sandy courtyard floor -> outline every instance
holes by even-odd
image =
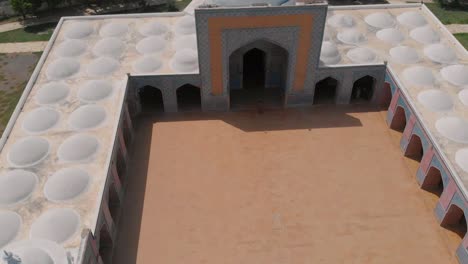
[[[434,204],[424,191],[420,190],[403,157],[398,144],[384,122],[385,113],[361,106],[343,107],[332,106],[266,112],[262,115],[252,112],[167,114],[157,118],[144,118],[138,121],[131,167],[123,215],[119,224],[120,232],[113,263],[166,264],[230,264],[393,263],[457,263],[454,253],[456,247],[445,230],[439,227],[433,213]]]

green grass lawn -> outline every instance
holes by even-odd
[[[27,82],[25,82],[15,87],[10,91],[6,92],[7,91],[0,91],[0,106],[1,104],[0,113],[0,134],[2,133],[8,122],[22,94]]]
[[[468,24],[468,10],[457,9],[441,7],[438,3],[427,3],[425,4],[443,24]]]
[[[22,42],[37,41],[48,41],[50,38],[57,23],[47,23],[41,25],[25,27],[25,28],[8,31],[0,33],[0,43]]]
[[[454,34],[454,35],[458,40],[465,48],[466,49],[468,50],[468,33],[456,33],[458,34]]]

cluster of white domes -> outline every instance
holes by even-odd
[[[355,20],[352,16],[348,15],[340,14],[336,14],[327,19],[327,23],[331,26],[338,28],[343,28],[352,27],[356,25]]]
[[[69,119],[69,123],[71,128],[75,130],[83,130],[95,128],[102,124],[106,118],[106,112],[104,108],[100,106],[96,105],[85,105],[80,107],[70,114]]]
[[[66,162],[86,162],[91,160],[98,150],[99,146],[99,141],[93,136],[86,134],[76,134],[67,138],[59,147],[57,152],[59,160]]]
[[[398,16],[397,19],[399,23],[406,26],[411,28],[420,27],[426,25],[427,23],[426,19],[418,12],[414,11],[408,11],[410,12],[405,12]]]
[[[47,68],[47,69],[46,73],[49,80],[60,80],[71,76],[75,74],[79,71],[80,67],[80,63],[77,60],[68,58],[63,58],[52,62]]]
[[[71,200],[77,197],[86,191],[88,187],[91,180],[90,176],[85,170],[78,168],[72,167],[59,170],[49,177],[44,187],[44,194],[47,199],[52,201],[59,202]]]
[[[416,63],[420,61],[420,57],[415,49],[407,46],[398,46],[391,49],[390,49],[389,53],[391,57],[395,62],[403,64],[411,64]]]
[[[458,93],[458,97],[461,102],[466,106],[468,106],[468,89],[464,89],[462,90]]]
[[[321,50],[320,59],[324,64],[336,64],[341,60],[341,56],[338,50],[338,49],[334,43],[328,41],[324,41],[322,44]]]
[[[164,38],[159,36],[153,36],[142,39],[138,42],[136,46],[136,50],[141,54],[151,54],[158,53],[163,51],[166,45],[166,42]]]
[[[81,40],[70,39],[65,41],[58,46],[56,51],[59,56],[66,57],[75,57],[81,55],[86,51],[87,47],[87,45],[85,41]]]
[[[430,90],[426,90],[419,93],[417,98],[420,103],[430,110],[438,112],[439,111],[447,111],[453,108],[453,102],[450,95],[447,93],[443,91],[436,89],[428,89]]]
[[[387,29],[383,29],[379,30],[376,34],[376,37],[381,40],[390,44],[396,45],[403,41],[405,38],[402,32],[398,30],[393,28],[385,28]]]
[[[105,99],[111,94],[113,89],[112,85],[113,84],[108,81],[102,80],[93,80],[86,82],[84,85],[79,88],[77,95],[79,99],[83,102],[88,103],[94,103],[102,100]]]
[[[153,56],[147,56],[139,59],[134,63],[133,68],[136,73],[151,73],[157,71],[162,67],[162,63],[161,60]]]
[[[156,21],[152,21],[144,24],[138,29],[139,33],[143,35],[144,36],[156,36],[165,34],[168,30],[167,26],[161,23]]]
[[[15,204],[21,202],[29,197],[34,190],[37,184],[38,180],[36,174],[28,171],[22,170],[12,170],[7,172],[0,176],[0,205],[10,205]]]
[[[366,41],[366,37],[358,30],[353,28],[351,29],[347,29],[342,31],[337,34],[337,39],[346,44],[349,44],[354,45],[362,43]]]
[[[90,23],[86,22],[82,22],[80,23],[75,23],[71,25],[70,26],[65,32],[65,36],[68,38],[73,39],[82,39],[87,37],[93,33],[94,31],[93,27]]]
[[[65,208],[57,208],[48,210],[36,219],[31,226],[30,237],[34,239],[44,239],[58,243],[62,243],[66,241],[72,237],[79,230],[80,222],[80,218],[79,214],[75,211],[71,209]]]
[[[456,61],[456,55],[454,51],[450,48],[443,44],[437,43],[438,44],[433,44],[429,45],[424,48],[424,54],[431,60],[438,63],[452,63]]]
[[[368,63],[375,62],[377,57],[374,51],[371,50],[367,48],[363,48],[359,47],[360,48],[354,48],[350,50],[347,52],[347,56],[352,62],[357,63]]]
[[[414,29],[410,31],[410,37],[420,43],[425,44],[432,44],[438,42],[439,42],[440,38],[438,33],[430,27],[428,26],[423,26]]]
[[[196,32],[195,19],[193,16],[189,15],[185,15],[176,22],[175,28],[175,32],[178,34],[186,35],[190,34],[194,34]]]
[[[16,213],[11,211],[5,211],[7,210],[3,211],[0,211],[0,248],[2,248],[14,239],[17,235],[20,229],[22,224],[22,220],[20,216]]]
[[[55,126],[58,122],[60,117],[60,113],[52,108],[44,107],[34,109],[33,111],[27,113],[23,121],[23,129],[29,133],[34,134],[42,133],[46,131]]]
[[[183,49],[185,50],[177,51],[175,54],[172,60],[172,68],[177,71],[182,72],[194,72],[198,70],[198,53],[191,49]]]
[[[441,75],[445,80],[453,85],[457,86],[461,86],[468,85],[468,68],[466,65],[462,65],[458,64],[459,65],[453,65],[447,66],[441,69],[440,71]]]
[[[121,55],[125,49],[125,44],[118,38],[114,37],[110,37],[108,38],[104,38],[98,41],[94,47],[93,50],[93,54],[96,56],[106,56],[113,57],[117,58],[121,56]]]
[[[435,128],[436,126],[437,131],[445,137],[453,141],[460,143],[468,143],[468,123],[466,120],[453,116],[448,117],[443,117],[436,121]]]
[[[175,40],[174,43],[174,47],[176,50],[191,49],[196,51],[197,49],[197,38],[195,34],[191,34],[193,35],[178,36]]]
[[[378,12],[379,13],[374,13],[369,15],[364,18],[365,22],[369,25],[376,28],[382,28],[380,29],[393,27],[395,25],[395,21],[393,17],[389,14],[388,13]]]
[[[95,77],[103,77],[111,74],[118,69],[119,65],[118,61],[112,58],[108,57],[99,57],[88,64],[88,66],[87,71],[90,76]]]
[[[59,103],[65,100],[67,97],[69,93],[69,89],[67,85],[63,83],[59,82],[51,82],[39,88],[35,96],[36,102],[41,105],[51,105]]]
[[[99,32],[100,36],[105,37],[120,37],[125,36],[129,28],[128,25],[129,24],[117,22],[111,22],[113,23],[104,24],[106,25],[102,26]]]
[[[403,77],[406,81],[411,83],[415,85],[426,86],[431,86],[435,83],[435,78],[432,72],[429,68],[421,66],[413,66],[408,68],[403,71]]]
[[[463,148],[459,150],[458,150],[455,155],[455,160],[457,164],[463,171],[468,172],[468,148]]]
[[[33,166],[39,163],[45,159],[49,153],[50,146],[48,141],[46,139],[39,137],[27,137],[19,140],[14,143],[10,148],[7,155],[8,160],[12,167],[20,168],[24,168]]]

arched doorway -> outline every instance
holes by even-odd
[[[449,208],[443,220],[441,225],[445,228],[455,233],[461,238],[463,239],[467,231],[467,224],[465,215],[462,209],[453,203]]]
[[[257,40],[238,49],[231,53],[229,57],[229,80],[230,104],[231,108],[254,107],[259,105],[270,107],[282,107],[284,104],[287,74],[288,56],[288,51],[276,44],[265,40]]]
[[[120,198],[116,189],[115,183],[112,183],[109,188],[108,204],[110,213],[115,225],[116,227],[117,225],[121,211],[121,205]]]
[[[375,79],[372,77],[368,75],[365,76],[359,79],[354,82],[351,97],[351,103],[354,103],[367,102],[371,100],[374,92],[374,87]]]
[[[138,90],[138,94],[143,112],[164,111],[164,107],[163,96],[161,90],[155,87],[147,85],[143,87]]]
[[[201,108],[201,97],[200,88],[190,84],[186,84],[184,85],[179,87],[176,92],[177,98],[178,110],[181,111],[200,110]]]
[[[424,152],[422,145],[422,143],[420,137],[414,134],[411,137],[405,152],[405,156],[418,162],[421,162]]]
[[[316,83],[315,90],[313,104],[331,104],[335,103],[336,89],[338,85],[338,81],[332,77],[328,77]]]
[[[401,132],[403,132],[406,126],[406,118],[405,111],[402,106],[397,106],[392,120],[390,126],[391,129]]]
[[[99,233],[99,254],[104,264],[111,263],[112,259],[113,247],[113,242],[110,234],[106,225],[103,225],[100,230]]]
[[[439,197],[440,197],[442,193],[444,188],[441,174],[439,169],[432,167],[431,166],[422,184],[421,188],[425,190],[435,194]]]

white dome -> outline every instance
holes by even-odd
[[[80,88],[77,95],[80,100],[87,103],[97,102],[106,98],[112,93],[113,88],[111,83],[107,81],[103,80],[91,80],[93,81],[88,81],[84,86],[80,87]]]
[[[450,95],[445,92],[442,91],[437,89],[429,89],[431,90],[426,90],[419,93],[418,96],[418,101],[427,108],[433,111],[446,111],[452,109],[453,105],[453,103]]]
[[[46,73],[49,80],[58,80],[66,78],[71,76],[75,74],[79,71],[80,67],[80,63],[76,60],[67,58],[64,58],[54,61],[48,65]]]
[[[67,85],[63,83],[54,82],[52,83],[48,83],[38,90],[35,96],[36,102],[41,105],[48,105],[60,103],[66,99],[69,93],[69,89]]]
[[[357,63],[368,63],[375,62],[376,58],[377,58],[375,53],[371,50],[366,48],[353,48],[347,52],[347,56],[352,62]]]
[[[0,205],[10,205],[18,203],[28,198],[34,190],[38,182],[36,174],[28,171],[22,170],[11,170],[0,176]]]
[[[420,61],[420,57],[415,49],[407,46],[398,46],[391,49],[390,49],[389,53],[392,59],[397,62],[403,64],[411,64],[416,63]]]
[[[410,33],[410,37],[422,44],[430,44],[438,42],[440,39],[438,33],[428,26],[422,26],[424,27],[420,27],[413,29]]]
[[[158,36],[151,36],[153,37],[148,37],[143,39],[137,43],[136,47],[137,51],[141,54],[147,54],[158,53],[164,50],[166,45],[165,41],[162,37]]]
[[[453,65],[442,68],[440,72],[444,79],[453,85],[457,86],[461,86],[468,85],[468,67],[464,65]]]
[[[185,50],[177,51],[175,54],[172,60],[172,68],[177,71],[180,72],[193,72],[198,71],[198,53],[190,49],[183,49]]]
[[[173,44],[176,50],[189,49],[197,50],[197,40],[196,35],[188,35],[186,36],[182,36],[175,38]]]
[[[44,193],[47,199],[56,202],[65,201],[73,199],[86,191],[90,181],[90,177],[88,173],[82,169],[76,168],[66,168],[58,171],[49,177],[44,187]]]
[[[178,34],[188,35],[189,34],[193,34],[196,32],[195,19],[193,16],[189,15],[185,15],[177,21],[175,28],[175,32]]]
[[[75,130],[82,130],[91,129],[97,127],[103,123],[106,118],[106,112],[104,108],[100,106],[94,105],[85,105],[80,107],[70,114],[69,121],[70,127]]]
[[[56,51],[59,56],[66,57],[75,57],[81,55],[86,51],[87,47],[86,41],[70,39],[72,40],[67,40],[63,42],[57,47],[57,51]]]
[[[41,133],[46,131],[53,127],[58,123],[60,116],[59,112],[50,108],[45,107],[41,107],[33,110],[27,113],[23,121],[23,125],[22,126],[24,130],[32,134]]]
[[[155,21],[153,22],[149,22],[142,25],[138,30],[140,33],[141,34],[145,36],[152,36],[161,35],[167,32],[168,30],[167,26],[159,22]]]
[[[442,63],[452,63],[456,61],[456,56],[452,49],[443,44],[431,44],[433,45],[426,46],[424,49],[424,54],[431,60],[435,62]]]
[[[376,28],[389,28],[394,26],[395,25],[395,21],[391,15],[387,13],[384,13],[380,12],[378,13],[374,13],[369,15],[364,18],[365,22],[369,25]]]
[[[331,37],[332,33],[331,35],[330,30],[327,29],[329,28],[325,28],[323,35],[323,41],[330,41],[331,39]]]
[[[458,150],[455,155],[455,160],[457,164],[463,171],[468,172],[468,148],[463,148],[459,150]]]
[[[79,230],[80,224],[80,218],[79,214],[75,211],[71,209],[65,208],[59,208],[55,209],[51,209],[42,214],[31,226],[30,237],[34,239],[44,239],[53,241],[57,243],[62,243],[71,238]]]
[[[21,217],[16,213],[11,211],[0,211],[0,248],[2,248],[14,239],[17,235],[21,227],[22,223]]]
[[[395,45],[400,43],[400,42],[404,40],[404,36],[399,30],[392,28],[385,28],[387,29],[382,29],[377,32],[376,35],[377,38],[387,43]]]
[[[47,156],[49,152],[49,143],[46,139],[38,137],[28,137],[19,140],[12,145],[8,153],[8,161],[13,167],[22,168],[34,166],[44,160]]]
[[[426,86],[430,86],[434,84],[435,80],[431,70],[428,68],[421,66],[414,66],[409,68],[408,68],[403,71],[403,76],[405,80],[416,85]]]
[[[456,142],[463,143],[468,143],[468,122],[458,117],[443,117],[436,121],[435,125],[438,132],[442,134],[445,137]]]
[[[154,57],[150,56],[145,57],[141,58],[134,63],[133,68],[137,73],[149,73],[154,72],[160,69],[162,65],[162,62],[158,59]]]
[[[334,64],[338,63],[341,59],[340,53],[339,52],[335,44],[331,42],[325,41],[322,44],[321,50],[320,59],[324,64]]]
[[[398,22],[406,26],[411,28],[420,27],[426,25],[427,23],[426,19],[418,12],[414,11],[409,11],[403,13],[397,17]]]
[[[113,37],[109,38],[106,38],[99,40],[96,44],[93,49],[93,53],[94,55],[99,57],[100,56],[115,57],[116,58],[120,57],[125,49],[125,45],[120,39]]]
[[[339,14],[338,14],[331,16],[327,21],[327,22],[329,25],[337,28],[352,27],[355,25],[355,21],[353,17],[349,15]]]
[[[101,27],[99,34],[103,37],[124,37],[128,30],[128,25],[125,23],[113,22],[105,25]]]
[[[468,89],[465,89],[461,90],[458,94],[458,96],[461,102],[466,106],[468,106]]]
[[[64,141],[60,146],[58,150],[58,156],[60,160],[68,162],[83,162],[88,161],[94,156],[97,151],[99,147],[99,143],[97,139],[93,136],[88,135],[84,134],[78,134],[71,136]]]
[[[109,75],[111,74],[118,69],[119,65],[118,61],[112,58],[106,57],[101,57],[92,61],[88,66],[87,71],[90,76],[98,77],[103,76]]]
[[[346,44],[351,44],[353,45],[361,43],[366,41],[366,39],[364,35],[359,31],[356,29],[347,29],[342,31],[337,34],[337,39]]]
[[[53,264],[55,263],[51,256],[44,250],[40,248],[32,247],[25,247],[15,250],[14,254],[21,258],[21,263],[27,264],[31,263],[32,264]]]
[[[67,38],[74,39],[80,39],[88,37],[89,35],[93,33],[93,28],[90,23],[85,22],[77,23],[75,22],[66,30],[65,35]]]

